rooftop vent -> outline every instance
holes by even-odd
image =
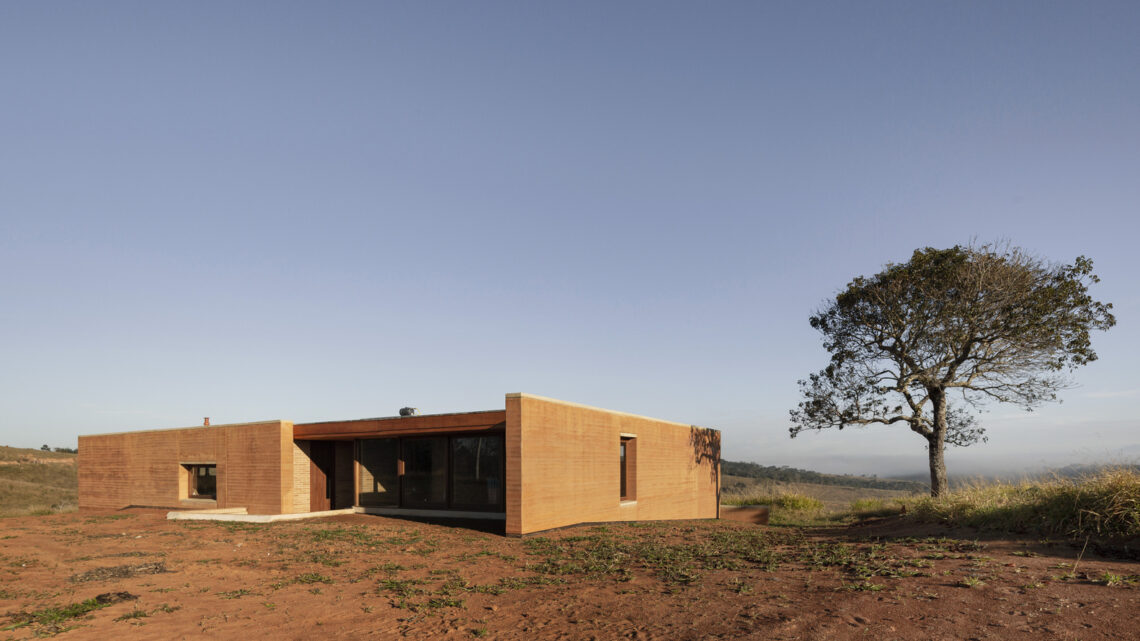
[[[399,410],[399,416],[404,417],[414,416],[420,413],[418,408],[408,407],[404,407]]]

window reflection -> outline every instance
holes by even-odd
[[[452,502],[454,506],[481,509],[500,506],[503,502],[503,438],[498,436],[482,436],[478,437],[452,437]]]

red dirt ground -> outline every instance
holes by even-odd
[[[1084,554],[1075,568],[1080,546],[1027,539],[988,539],[929,526],[918,529],[893,521],[829,530],[780,528],[711,521],[585,526],[518,540],[473,530],[360,515],[262,525],[166,520],[161,512],[133,511],[0,519],[0,640],[56,634],[65,639],[182,639],[186,638],[259,639],[355,638],[623,639],[1136,639],[1140,636],[1140,562]],[[124,591],[136,596],[69,619],[51,621],[43,610]]]

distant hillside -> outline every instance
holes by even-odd
[[[76,453],[70,452],[48,451],[40,449],[22,448],[18,448],[6,446],[0,446],[0,462],[9,461],[23,461],[44,460],[73,461],[76,457]]]
[[[75,510],[77,506],[77,476],[76,455],[72,453],[51,452],[40,450],[0,446],[0,516],[9,516],[52,513]]]
[[[884,479],[864,476],[827,474],[783,466],[765,466],[749,462],[721,461],[721,471],[723,475],[797,483],[804,483],[874,489],[893,490],[912,492],[929,492],[929,484],[916,481],[895,479]]]
[[[1071,479],[1085,477],[1096,476],[1103,473],[1107,470],[1124,469],[1134,472],[1140,473],[1140,465],[1136,464],[1071,464],[1064,467],[1049,470],[1041,475],[1044,477],[1054,476]]]

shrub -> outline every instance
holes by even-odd
[[[752,494],[744,494],[723,497],[722,502],[727,505],[765,505],[791,511],[816,511],[824,509],[824,503],[818,499],[798,493],[788,493],[776,495]]]

